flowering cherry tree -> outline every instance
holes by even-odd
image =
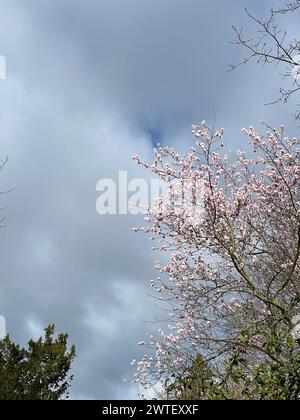
[[[238,388],[238,398],[275,398],[296,399],[300,394],[299,348],[300,335],[298,326],[300,305],[300,140],[287,138],[283,127],[277,130],[264,126],[265,136],[251,128],[242,130],[251,145],[250,153],[239,151],[229,158],[224,152],[223,130],[215,132],[204,122],[199,126],[192,126],[196,144],[185,157],[181,157],[172,148],[160,146],[154,150],[154,163],[148,164],[135,155],[135,160],[171,186],[167,196],[159,196],[155,206],[146,210],[146,226],[135,230],[149,233],[160,251],[166,254],[167,263],[155,262],[161,277],[151,281],[153,296],[169,308],[168,321],[156,337],[149,335],[148,340],[140,343],[153,349],[141,360],[131,362],[138,367],[133,379],[143,387],[164,389],[168,397],[178,398],[185,395],[186,384],[193,379],[190,372],[210,372],[210,385],[196,398],[231,398]],[[175,180],[175,185],[188,185],[190,195],[173,187]],[[285,385],[278,391],[278,382]]]

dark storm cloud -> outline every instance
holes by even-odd
[[[8,228],[2,232],[1,263],[0,313],[6,314],[9,332],[17,340],[24,341],[32,335],[38,336],[47,323],[55,322],[58,329],[68,331],[79,350],[74,370],[75,376],[72,398],[123,398],[136,396],[136,389],[122,383],[122,377],[130,375],[129,361],[139,353],[136,344],[149,328],[146,322],[155,316],[156,308],[143,297],[153,273],[153,256],[147,238],[130,232],[131,225],[140,224],[140,219],[130,216],[99,216],[96,212],[96,183],[99,178],[116,178],[120,169],[128,169],[130,178],[145,174],[131,162],[131,155],[138,153],[149,158],[151,148],[157,137],[182,149],[192,140],[189,132],[191,123],[211,117],[209,107],[214,106],[217,117],[217,123],[228,128],[230,146],[234,147],[240,140],[240,127],[256,123],[260,118],[271,119],[280,124],[287,119],[291,111],[290,107],[267,108],[263,106],[276,92],[277,77],[251,66],[234,73],[227,73],[227,65],[239,59],[241,53],[228,43],[232,37],[231,24],[245,22],[242,4],[254,5],[249,1],[152,0],[24,1],[1,0],[0,5],[0,53],[7,57],[7,80],[0,83],[0,155],[9,155],[11,159],[1,179],[2,188],[16,187],[15,191],[1,200],[7,204]],[[256,2],[260,13],[269,3]]]

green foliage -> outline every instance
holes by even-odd
[[[168,398],[180,400],[194,400],[221,399],[221,394],[216,383],[215,384],[213,374],[202,356],[199,353],[192,364],[183,375],[176,375],[173,381],[166,381],[166,389]]]
[[[284,337],[275,330],[272,334],[266,333],[264,346],[267,356],[259,360],[251,360],[248,353],[249,335],[244,331],[241,336],[241,345],[234,350],[232,356],[224,361],[225,371],[213,371],[201,356],[197,355],[194,362],[184,375],[175,378],[171,385],[166,387],[168,397],[174,399],[201,400],[205,399],[214,400],[300,400],[300,353],[298,343],[288,336]]]
[[[264,346],[265,351],[269,356],[269,360],[259,363],[257,367],[247,374],[241,376],[242,381],[238,381],[244,386],[244,394],[253,399],[268,400],[300,400],[300,357],[299,344],[289,336],[283,336],[276,331],[272,334],[266,334]],[[243,372],[242,365],[237,367]]]
[[[283,366],[275,362],[268,364],[265,363],[261,364],[248,381],[245,393],[249,388],[254,396],[258,396],[262,400],[296,400],[300,399],[300,384],[299,373],[300,365],[299,363],[300,359],[293,362],[296,362],[289,366]]]
[[[36,341],[30,340],[28,344],[28,348],[22,348],[12,342],[8,336],[4,339],[0,341],[0,400],[56,400],[61,399],[64,395],[68,396],[68,391],[73,377],[68,375],[73,360],[75,356],[75,347],[73,346],[68,350],[68,334],[59,334],[57,338],[54,338],[55,329],[54,325],[50,325],[45,330],[45,335]]]

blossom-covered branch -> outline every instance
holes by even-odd
[[[140,361],[133,361],[137,366],[135,381],[147,388],[168,383],[177,384],[176,378],[185,378],[199,354],[205,366],[209,366],[213,381],[222,397],[228,396],[233,385],[232,372],[238,359],[250,376],[263,363],[275,362],[280,368],[289,365],[295,354],[299,354],[299,337],[290,335],[294,325],[293,320],[300,310],[300,143],[297,138],[287,138],[283,127],[279,129],[265,128],[267,134],[262,134],[251,128],[242,130],[251,145],[251,153],[238,151],[233,159],[225,155],[223,140],[224,130],[215,132],[204,122],[199,126],[192,126],[196,144],[186,156],[181,156],[172,148],[161,146],[154,150],[154,162],[150,165],[135,156],[135,160],[171,186],[167,197],[159,197],[156,206],[148,209],[146,216],[147,225],[137,230],[151,234],[153,240],[157,242],[157,248],[170,259],[166,264],[156,261],[156,267],[161,276],[151,282],[155,297],[169,306],[169,325],[159,331],[159,337],[149,336],[149,344],[155,351]],[[280,352],[271,343],[275,336],[280,346]],[[300,387],[300,377],[297,371],[298,383]]]

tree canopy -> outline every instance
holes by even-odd
[[[30,340],[27,348],[23,348],[13,343],[9,336],[0,341],[0,400],[57,400],[68,396],[68,392],[73,376],[68,374],[75,356],[75,347],[73,346],[68,350],[68,334],[59,334],[56,338],[54,337],[55,329],[54,325],[49,325],[45,330],[44,337],[40,337],[37,341]]]

